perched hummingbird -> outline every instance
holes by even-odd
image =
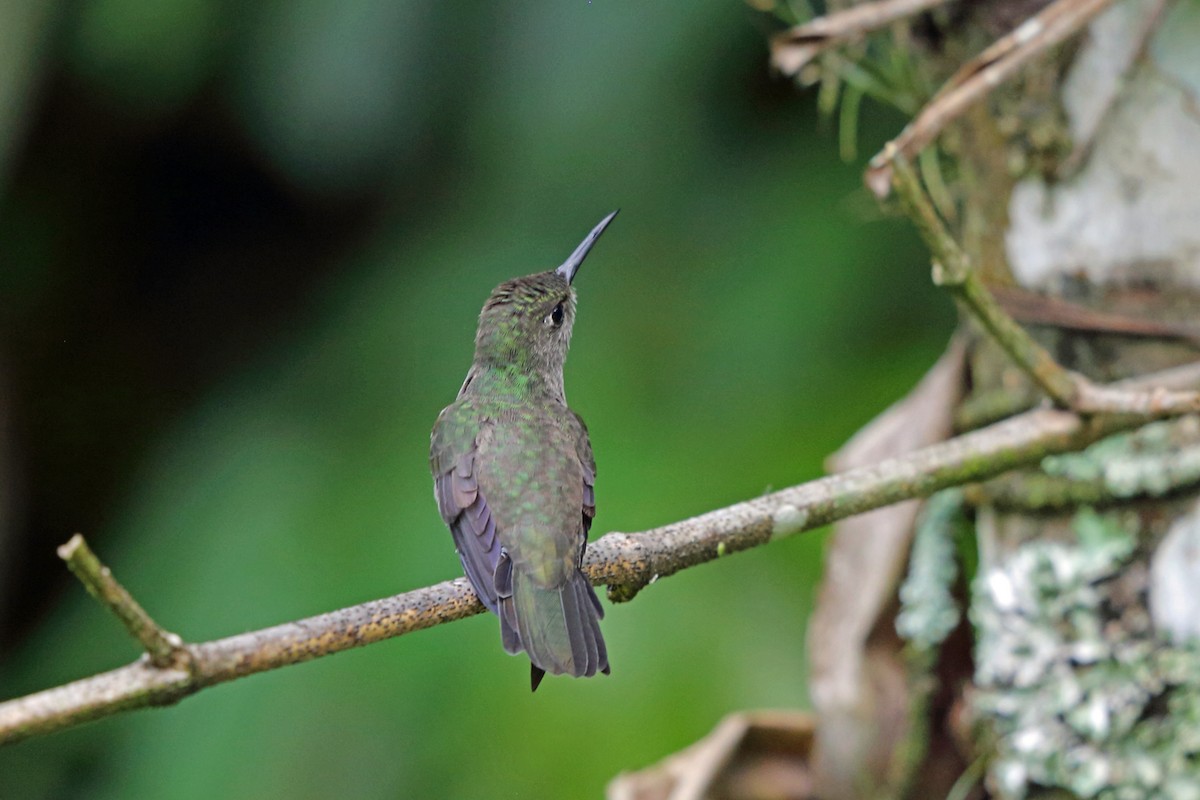
[[[484,605],[499,617],[503,646],[509,654],[525,651],[531,660],[531,686],[535,691],[546,672],[586,676],[610,670],[599,623],[603,609],[581,566],[594,513],[595,464],[586,426],[565,401],[563,371],[577,305],[572,280],[597,239],[616,215],[615,210],[599,222],[559,268],[506,281],[494,289],[480,313],[473,362],[455,402],[442,410],[432,430],[430,461],[440,513],[451,531],[463,569]]]

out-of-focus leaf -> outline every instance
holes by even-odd
[[[813,717],[803,712],[739,712],[726,717],[710,734],[683,750],[644,770],[623,774],[608,785],[608,800],[754,800],[764,798],[779,800],[805,800],[814,797],[808,763],[813,737]]]
[[[828,546],[823,578],[809,630],[808,648],[811,665],[810,693],[820,720],[813,764],[822,798],[851,798],[861,796],[864,777],[877,787],[887,783],[895,746],[905,737],[910,703],[900,641],[894,631],[897,589],[907,561],[919,501],[910,501],[853,517],[837,525]],[[962,337],[954,338],[946,352],[912,392],[875,419],[829,460],[835,470],[870,465],[945,439],[952,431],[953,411],[962,393],[966,350]]]

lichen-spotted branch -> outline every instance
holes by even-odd
[[[989,478],[1052,454],[1076,451],[1108,434],[1135,425],[1132,417],[1083,417],[1067,411],[1042,408],[898,458],[805,483],[683,521],[635,534],[611,533],[590,544],[583,567],[594,584],[608,584],[612,600],[627,600],[654,580],[737,551],[744,550],[905,499],[923,497],[944,488]],[[205,643],[170,643],[187,655],[165,667],[155,666],[148,655],[130,665],[0,704],[0,744],[11,743],[136,708],[170,704],[209,686],[368,644],[481,613],[484,609],[465,578],[458,579],[302,620]],[[1158,385],[1192,385],[1198,380],[1195,369],[1145,379]]]

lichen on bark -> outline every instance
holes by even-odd
[[[1078,797],[1105,800],[1200,797],[1200,651],[1192,644],[1171,645],[1156,632],[1144,604],[1129,600],[1146,595],[1147,572],[1135,555],[1140,541],[1137,516],[1125,511],[1105,515],[1083,509],[1071,522],[1076,541],[1028,541],[998,564],[984,565],[974,585],[971,615],[977,636],[975,685],[971,708],[995,739],[988,786],[999,797],[1018,800],[1056,786]]]

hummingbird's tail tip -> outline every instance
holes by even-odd
[[[531,664],[531,692],[536,692],[545,675],[545,671],[535,665]]]

